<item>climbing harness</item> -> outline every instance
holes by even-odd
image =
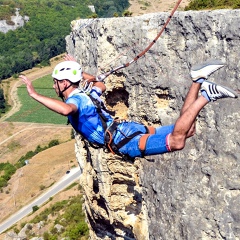
[[[131,134],[127,137],[124,132],[123,132],[117,127],[122,123],[127,121],[125,120],[121,120],[117,118],[114,119],[108,127],[107,121],[108,123],[109,119],[105,116],[104,112],[109,114],[113,117],[115,114],[115,112],[108,110],[102,101],[100,101],[92,96],[91,94],[88,94],[84,92],[79,89],[79,93],[82,93],[87,95],[91,100],[93,104],[100,119],[103,128],[104,134],[104,144],[97,143],[93,143],[88,141],[88,145],[96,149],[103,148],[105,152],[111,152],[112,154],[116,154],[120,156],[124,159],[127,160],[132,159],[129,155],[125,154],[123,154],[118,150],[120,149],[135,137],[139,135],[141,135],[140,139],[139,140],[139,149],[141,152],[142,158],[145,154],[145,150],[148,137],[152,134],[155,134],[155,128],[151,126],[146,126],[142,124],[145,128],[145,131],[136,131]],[[124,137],[121,141],[116,144],[115,142],[114,144],[114,136],[115,138],[117,132],[120,132]],[[82,133],[79,132],[75,129],[82,137],[86,145],[86,140]],[[68,124],[70,123],[68,119]]]
[[[94,82],[95,81],[90,82],[89,83],[87,79],[86,81],[80,81],[79,88],[79,89],[87,94],[90,94],[90,92],[93,86]]]
[[[145,132],[139,131],[137,131],[126,137],[122,131],[121,133],[125,136],[120,142],[116,144],[113,142],[114,138],[117,131],[121,131],[118,128],[119,124],[120,124],[126,120],[123,120],[115,119],[110,126],[106,129],[105,134],[105,143],[107,147],[107,148],[111,153],[119,155],[123,157],[125,157],[124,155],[119,152],[119,149],[123,147],[125,145],[131,140],[135,137],[141,134],[142,136],[140,137],[139,144],[139,148],[143,156],[145,155],[146,143],[148,138],[151,134],[155,134],[155,128],[151,126],[146,126],[144,125],[146,131]]]
[[[96,108],[97,113],[99,114],[100,118],[104,131],[105,132],[107,128],[107,119],[104,115],[102,111],[103,110],[111,115],[114,115],[115,113],[115,112],[108,110],[104,104],[104,103],[99,101],[89,94],[88,96],[89,96]]]
[[[144,124],[145,130],[145,132],[139,131],[137,131],[128,136],[127,136],[122,132],[120,133],[124,135],[124,137],[119,143],[115,144],[114,142],[114,138],[116,135],[117,131],[121,131],[117,128],[121,123],[127,121],[125,120],[121,120],[117,118],[116,117],[108,127],[107,124],[107,119],[104,114],[103,110],[111,115],[113,115],[115,112],[110,111],[106,108],[104,104],[89,94],[90,95],[88,95],[93,103],[100,118],[104,132],[104,145],[100,144],[96,145],[89,142],[90,146],[94,148],[104,148],[104,150],[121,156],[124,157],[129,157],[125,155],[124,155],[119,152],[119,149],[123,147],[125,145],[131,140],[135,137],[141,134],[142,134],[139,141],[139,148],[142,153],[142,156],[144,156],[146,145],[147,140],[148,138],[151,134],[155,134],[155,128],[151,126],[145,126]]]
[[[147,133],[141,136],[139,140],[139,148],[142,153],[143,156],[145,154],[146,144],[148,139],[150,135],[155,134],[156,131],[154,127],[150,126],[147,126]]]

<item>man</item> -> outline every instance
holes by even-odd
[[[100,97],[102,93],[107,89],[102,81],[96,81],[94,76],[83,72],[80,65],[77,62],[68,60],[61,63],[56,66],[52,74],[54,84],[52,85],[58,96],[62,98],[65,102],[54,99],[38,94],[33,87],[31,81],[25,76],[21,75],[20,77],[26,85],[28,93],[31,97],[51,110],[68,117],[69,121],[75,130],[79,133],[89,142],[100,147],[106,147],[110,151],[118,154],[122,156],[127,156],[131,158],[164,153],[183,149],[187,138],[193,136],[195,132],[195,122],[196,118],[203,107],[210,102],[223,98],[237,98],[236,93],[226,87],[207,81],[207,78],[215,71],[224,66],[222,62],[218,61],[211,61],[195,66],[191,69],[191,76],[193,81],[186,98],[179,117],[176,122],[172,125],[156,127],[147,127],[140,123],[124,121],[119,121],[112,118],[108,112],[100,107],[102,104]],[[83,80],[87,82],[91,82],[93,85],[89,95],[79,88],[79,83]],[[202,95],[197,96],[200,90]]]

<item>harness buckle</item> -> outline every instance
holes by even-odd
[[[113,137],[117,128],[119,124],[120,123],[116,120],[115,119],[107,129],[106,129],[104,138],[105,140],[105,144],[106,144],[108,149],[109,149],[111,153],[116,154],[117,150],[112,143],[113,143]]]

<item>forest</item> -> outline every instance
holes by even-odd
[[[38,64],[45,65],[49,64],[49,59],[62,53],[65,51],[65,38],[70,32],[70,24],[72,20],[79,18],[104,17],[113,16],[114,13],[120,15],[128,5],[128,0],[114,0],[110,1],[102,0],[80,0],[82,1],[74,0],[0,0],[0,19],[6,19],[10,25],[11,23],[11,15],[15,15],[15,9],[19,7],[21,16],[27,16],[31,19],[23,26],[14,31],[9,31],[5,34],[0,32],[0,79],[2,80],[11,76],[24,70],[29,69]],[[94,5],[96,10],[94,15],[90,10],[88,5]]]

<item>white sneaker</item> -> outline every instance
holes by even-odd
[[[190,74],[192,79],[194,82],[201,78],[207,79],[212,73],[224,66],[224,64],[219,60],[210,60],[203,63],[195,65],[191,68]]]
[[[226,98],[236,98],[238,97],[236,93],[232,90],[224,86],[218,85],[209,81],[204,81],[201,86],[201,92],[204,92],[204,90],[211,101],[216,101],[217,99]]]

